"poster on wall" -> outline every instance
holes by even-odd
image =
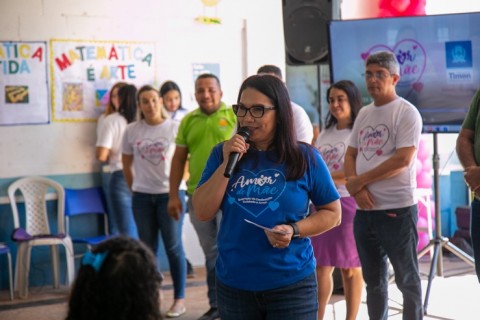
[[[136,85],[138,87],[147,84],[153,85],[155,81],[155,60],[154,43],[140,42],[102,41],[70,40],[54,39],[50,43],[50,61],[52,108],[53,121],[68,122],[95,121],[104,110],[108,97],[108,93],[113,84],[120,81]]]
[[[0,41],[0,125],[49,124],[49,110],[48,83],[46,53],[46,42],[26,41]]]
[[[196,80],[198,76],[202,74],[209,73],[213,74],[219,78],[220,78],[220,64],[218,63],[193,63],[192,66],[193,82],[195,83]]]

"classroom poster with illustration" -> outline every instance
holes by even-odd
[[[46,56],[46,42],[24,41],[0,41],[0,125],[10,125],[43,124],[49,123],[49,107],[47,65]]]
[[[53,121],[66,122],[95,121],[104,110],[105,105],[108,100],[108,91],[114,83],[121,81],[141,86],[145,84],[154,84],[155,78],[154,43],[136,42],[68,40],[53,39],[50,43],[50,66],[52,89],[52,109]]]

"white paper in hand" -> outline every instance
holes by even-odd
[[[262,229],[275,233],[279,234],[283,234],[284,235],[289,234],[289,232],[279,230],[275,230],[261,225],[251,221],[247,219],[244,219],[244,221]]]

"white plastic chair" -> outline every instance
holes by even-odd
[[[63,186],[56,182],[48,178],[35,176],[22,178],[12,183],[8,189],[8,195],[11,205],[15,229],[12,238],[17,243],[17,254],[15,270],[15,290],[19,290],[19,298],[27,298],[28,294],[29,272],[30,268],[31,248],[35,246],[50,246],[52,262],[53,276],[53,288],[59,288],[60,280],[59,260],[58,245],[63,245],[65,249],[67,272],[66,281],[68,286],[74,281],[74,256],[72,240],[65,232],[64,216],[65,200],[65,192]],[[46,201],[48,192],[53,189],[56,193],[58,202],[56,216],[57,214],[57,229],[55,233],[51,233],[48,219]],[[20,190],[25,202],[25,225],[21,226],[15,193]]]

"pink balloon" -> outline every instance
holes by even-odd
[[[427,209],[420,200],[419,202],[418,200],[418,217],[426,219],[427,217]]]
[[[432,160],[429,158],[428,158],[423,161],[422,162],[422,171],[429,173],[431,172],[432,168]]]
[[[418,159],[422,160],[422,162],[428,158],[430,154],[430,151],[424,139],[422,139],[424,138],[420,139],[418,148],[417,157]]]
[[[423,170],[423,166],[422,161],[419,160],[421,159],[416,159],[415,163],[416,167],[416,175],[418,176]]]
[[[430,188],[432,185],[432,181],[433,181],[432,177],[430,173],[423,172],[419,175],[417,175],[417,187],[420,188]]]
[[[428,226],[428,222],[426,218],[426,217],[419,216],[417,223],[417,228],[425,228],[425,230]]]
[[[430,236],[426,233],[422,232],[417,235],[419,236],[418,238],[417,251],[419,251],[427,246],[430,240],[429,237]]]

